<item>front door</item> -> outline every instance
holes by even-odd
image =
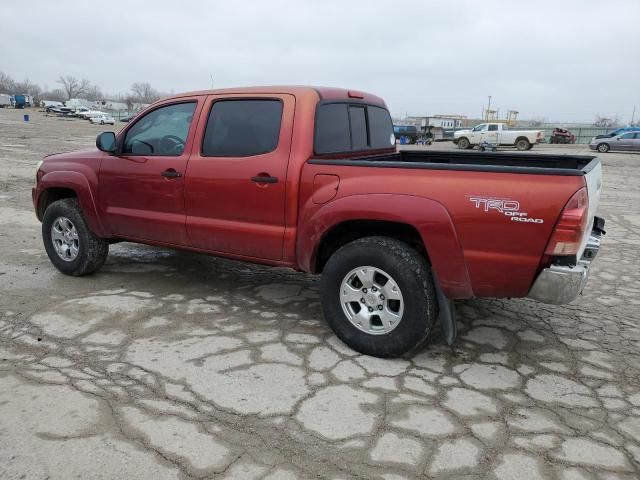
[[[98,190],[100,210],[112,234],[119,237],[182,245],[187,243],[186,237],[184,199],[184,180],[195,129],[193,120],[198,114],[198,97],[158,106],[135,121],[119,138],[119,148],[117,154],[106,158],[102,162],[99,175]]]
[[[210,96],[205,106],[196,137],[204,140],[195,147],[187,167],[185,189],[185,204],[187,219],[187,234],[192,246],[206,250],[262,259],[278,260],[283,257],[283,241],[285,226],[285,203],[287,167],[291,143],[295,98],[290,95],[249,94],[230,97]]]

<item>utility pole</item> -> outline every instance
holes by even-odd
[[[634,123],[635,117],[636,107],[634,104],[633,109],[633,111],[631,121],[631,125],[635,124]]]
[[[488,104],[486,112],[486,117],[488,117],[484,120],[488,121],[488,118],[491,107],[491,100],[492,96],[490,94],[488,97]]]

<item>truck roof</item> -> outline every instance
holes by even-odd
[[[169,99],[198,95],[221,95],[244,94],[290,94],[299,97],[316,100],[361,100],[371,104],[380,105],[386,107],[384,100],[376,95],[356,90],[330,87],[298,86],[276,86],[237,87],[222,89],[215,89],[187,92],[163,98],[162,101]]]

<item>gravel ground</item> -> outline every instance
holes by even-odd
[[[431,344],[413,356],[395,360],[381,360],[356,354],[337,340],[322,320],[317,279],[294,272],[126,243],[114,245],[106,265],[97,275],[80,279],[59,275],[46,258],[29,196],[36,163],[44,154],[91,146],[101,128],[82,121],[47,117],[33,109],[29,124],[22,123],[22,111],[0,110],[0,479],[257,478],[385,479],[436,478],[559,479],[637,479],[640,473],[640,289],[638,267],[640,236],[640,154],[604,154],[605,180],[600,214],[607,219],[607,236],[583,297],[569,306],[553,307],[526,300],[476,300],[457,303],[460,336],[451,350],[437,331]],[[586,152],[584,147],[542,147],[536,151]],[[448,143],[426,148],[453,148]]]

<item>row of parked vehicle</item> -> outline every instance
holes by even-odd
[[[545,142],[545,135],[543,130],[509,130],[508,125],[504,123],[484,123],[471,128],[463,128],[454,130],[452,140],[459,148],[464,149],[476,148],[483,149],[490,148],[495,151],[499,146],[510,146],[515,147],[519,150],[529,150],[536,144]],[[640,151],[640,126],[630,126],[616,129],[606,134],[598,135],[592,138],[589,146],[593,150],[605,153],[611,150],[616,151]],[[427,143],[421,141],[424,136],[415,125],[394,125],[394,135],[400,144],[416,144],[423,143],[430,144],[430,138]],[[562,128],[555,128],[550,136],[549,143],[554,144],[576,144],[577,137],[569,130]]]
[[[2,93],[0,93],[0,108],[13,108],[20,109],[33,106],[33,97],[29,95],[25,94],[13,95]]]
[[[52,113],[59,116],[70,117],[74,117],[89,120],[91,123],[103,125],[108,124],[115,125],[115,121],[114,117],[107,113],[99,110],[92,110],[86,107],[79,107],[75,108],[63,106],[49,106],[45,108],[46,113]]]

